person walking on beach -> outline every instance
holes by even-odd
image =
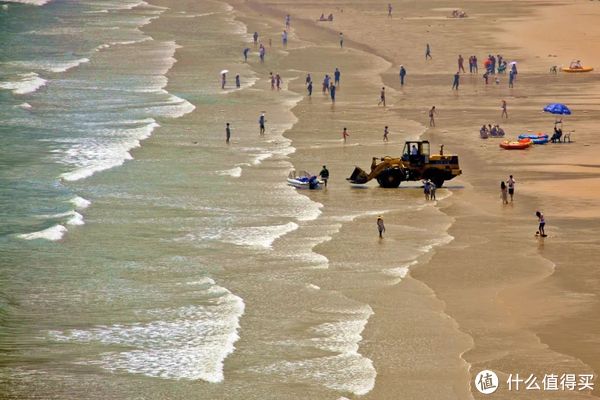
[[[329,178],[329,172],[326,166],[327,165],[323,165],[322,169],[319,174],[324,183],[324,187],[327,187],[327,183]]]
[[[383,236],[382,236],[385,231],[385,227],[383,219],[381,215],[377,217],[377,226],[380,238],[383,238]]]
[[[512,69],[509,73],[509,88],[513,88],[514,87],[513,84],[515,76],[515,74]]]
[[[332,103],[336,103],[335,102],[336,86],[332,83],[329,90]]]
[[[266,51],[265,47],[261,44],[260,43],[259,50],[259,54],[260,62],[263,63],[264,63]]]
[[[282,34],[282,41],[283,47],[287,47],[288,35],[287,31],[285,29]]]
[[[253,40],[255,48],[258,42],[258,38],[259,36],[257,32],[255,31],[253,35]]]
[[[382,87],[380,94],[380,100],[378,104],[379,105],[383,104],[384,108],[386,106],[385,97],[385,87]]]
[[[436,190],[437,188],[434,182],[430,181],[429,180],[430,188],[430,200],[436,200]]]
[[[508,194],[507,187],[504,181],[501,181],[500,187],[501,191],[501,196],[503,204],[508,204],[508,197],[507,199]]]
[[[340,81],[341,73],[337,67],[335,68],[334,77],[334,81],[336,86],[339,86]]]
[[[458,92],[460,77],[458,70],[457,72],[454,76],[452,88],[453,91],[455,88]]]
[[[508,119],[507,108],[507,102],[504,100],[502,100],[501,105],[502,111],[501,118],[505,118],[504,117]]]
[[[431,127],[435,127],[435,121],[434,117],[437,112],[435,106],[431,106],[433,107],[429,110],[429,126]]]
[[[222,89],[225,89],[226,81],[226,72],[223,72],[221,76],[221,85]]]
[[[391,18],[392,16],[392,7],[391,3],[388,3],[388,17]]]
[[[329,89],[330,78],[329,75],[326,74],[323,81],[322,90],[323,94],[325,94]]]
[[[270,77],[271,90],[274,90],[275,88],[275,75],[274,77],[273,72],[271,72],[269,73]]]
[[[240,88],[241,86],[240,77],[238,73],[235,78],[236,84],[236,88]]]
[[[473,69],[474,73],[478,73],[478,60],[476,56],[474,54],[473,59]]]
[[[281,89],[282,79],[279,73],[277,73],[275,77],[275,81],[277,90],[279,91]]]
[[[510,196],[510,201],[513,202],[514,193],[515,185],[516,181],[514,180],[513,175],[510,175],[508,181],[507,179],[508,193]]]
[[[248,56],[248,54],[250,50],[247,46],[243,51],[244,61],[247,62]]]
[[[384,142],[388,142],[390,140],[388,139],[389,131],[388,126],[385,126],[384,131],[383,140]]]
[[[463,73],[465,73],[464,64],[464,59],[461,54],[460,56],[459,54],[458,59],[458,72],[460,72],[462,70]]]
[[[546,237],[545,230],[545,219],[543,213],[539,212],[541,211],[536,211],[536,215],[538,219],[539,224],[538,229],[537,233],[536,231],[536,237],[539,233],[540,236],[545,237]]]
[[[344,143],[346,143],[347,137],[349,137],[350,136],[348,132],[347,133],[347,129],[345,126],[343,129],[342,135]]]
[[[226,123],[226,143],[228,144],[230,143],[231,131],[230,127],[230,123]]]
[[[265,122],[266,124],[265,114],[263,113],[262,112],[259,118],[259,129],[260,135],[264,135],[265,131]]]
[[[432,59],[431,53],[431,49],[429,43],[426,44],[426,50],[425,57],[426,61],[428,59]]]
[[[313,84],[312,80],[310,81],[309,81],[307,86],[308,96],[310,97],[312,96]]]
[[[342,32],[339,33],[339,38],[340,48],[343,48],[344,36]]]
[[[401,86],[405,85],[404,84],[404,80],[407,72],[406,71],[405,67],[402,65],[400,65],[400,71],[399,73]]]
[[[305,84],[308,85],[310,81],[311,82],[312,82],[312,78],[310,73],[308,73],[305,79]]]

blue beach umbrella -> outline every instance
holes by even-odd
[[[543,111],[546,112],[557,115],[570,115],[571,113],[570,109],[565,105],[561,103],[552,103],[544,107]]]

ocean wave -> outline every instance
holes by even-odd
[[[90,206],[92,202],[88,200],[78,196],[76,196],[71,199],[68,201],[76,207],[76,209],[84,209]]]
[[[133,159],[129,151],[134,148],[139,147],[141,141],[149,137],[154,129],[160,125],[153,120],[146,125],[138,128],[128,129],[123,129],[119,131],[120,140],[117,138],[110,138],[102,141],[97,138],[90,138],[84,139],[62,152],[61,162],[79,167],[72,171],[61,174],[60,177],[67,181],[75,181],[86,178],[97,172],[105,170],[121,165],[127,160]]]
[[[225,358],[235,350],[234,344],[238,339],[239,321],[244,312],[245,306],[243,300],[224,288],[216,285],[211,280],[203,282],[210,285],[197,288],[199,294],[207,298],[203,305],[186,306],[174,309],[149,310],[148,315],[157,319],[149,323],[119,324],[108,326],[100,326],[85,330],[52,331],[48,333],[51,339],[61,342],[96,343],[134,348],[126,351],[103,353],[99,354],[100,359],[80,361],[79,364],[99,366],[110,371],[121,371],[166,379],[175,379],[202,380],[213,383],[221,382],[224,378],[223,365]]]
[[[241,177],[242,172],[242,168],[238,166],[235,167],[231,169],[218,171],[216,173],[219,175],[229,176],[232,177],[237,178]]]
[[[66,61],[12,61],[5,63],[12,66],[30,69],[38,70],[42,70],[51,72],[56,73],[64,72],[68,70],[76,67],[82,64],[91,61],[87,58],[81,58],[76,60]]]
[[[17,235],[21,238],[27,240],[43,239],[53,241],[57,241],[61,239],[67,231],[67,228],[62,225],[55,225],[41,231]]]
[[[44,86],[48,81],[42,78],[36,73],[32,72],[33,73],[19,74],[20,79],[18,81],[0,82],[0,88],[10,90],[15,94],[25,94],[32,93],[36,91],[40,88]]]
[[[263,368],[259,368],[258,372],[275,375],[288,382],[296,382],[317,383],[334,390],[350,392],[356,395],[364,395],[373,389],[377,373],[371,360],[358,353],[359,344],[362,339],[361,335],[373,311],[369,305],[337,309],[331,308],[314,309],[315,312],[333,316],[337,321],[320,324],[308,331],[316,337],[298,342],[286,343],[301,346],[313,346],[319,349],[336,353],[336,355],[299,360],[278,362]]]
[[[42,6],[48,3],[53,0],[3,0],[4,2],[15,3],[27,4],[29,5]]]
[[[266,248],[271,248],[275,241],[286,234],[295,230],[299,227],[296,223],[290,222],[283,225],[245,227],[230,229],[224,231],[215,236],[223,242],[244,246]]]
[[[27,109],[28,110],[32,108],[31,104],[30,104],[26,102],[19,104],[17,107],[24,109]]]

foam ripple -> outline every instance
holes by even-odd
[[[0,88],[10,90],[15,94],[21,95],[35,92],[40,88],[44,86],[48,81],[42,78],[36,73],[31,72],[33,73],[19,74],[20,80],[16,81],[0,82]]]
[[[67,231],[67,228],[62,225],[58,224],[43,230],[35,232],[17,235],[22,239],[29,240],[42,239],[52,241],[57,241],[61,239]]]

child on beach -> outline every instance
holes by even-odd
[[[508,193],[507,191],[507,187],[504,181],[501,181],[500,187],[501,191],[501,196],[503,204],[508,204],[508,200],[507,197]]]
[[[536,236],[539,235],[543,236],[541,237],[546,237],[545,230],[545,219],[543,213],[539,212],[541,211],[536,211],[536,215],[538,219],[539,224],[538,229],[537,233],[536,231]]]
[[[384,231],[385,233],[385,226],[383,221],[382,216],[378,216],[377,220],[377,224],[379,235],[380,238],[384,237],[382,235]]]
[[[436,187],[435,183],[434,183],[430,181],[430,200],[436,200]]]
[[[329,172],[325,165],[323,165],[322,169],[319,174],[324,183],[324,186],[327,187],[327,183],[329,178]]]
[[[425,198],[427,201],[430,200],[430,195],[431,185],[429,180],[425,180],[427,181],[424,181],[424,187],[423,185]]]
[[[309,81],[307,87],[308,95],[309,97],[312,96],[313,85],[312,81],[313,80]]]
[[[265,122],[266,124],[265,114],[263,113],[262,112],[259,118],[259,129],[260,135],[264,135],[265,131]]]
[[[336,87],[333,83],[330,85],[329,92],[330,90],[330,95],[332,103],[335,103],[335,101]]]
[[[347,129],[345,126],[343,129],[342,135],[344,143],[346,143],[346,140],[348,136],[350,136],[348,132],[347,133]]]
[[[385,126],[384,131],[383,140],[384,142],[388,142],[388,135],[389,133],[388,126]]]
[[[230,127],[230,123],[226,123],[226,143],[229,144],[230,140],[231,132]]]
[[[504,117],[508,119],[507,108],[507,102],[504,100],[503,99],[501,105],[502,111],[501,118],[505,118]]]

